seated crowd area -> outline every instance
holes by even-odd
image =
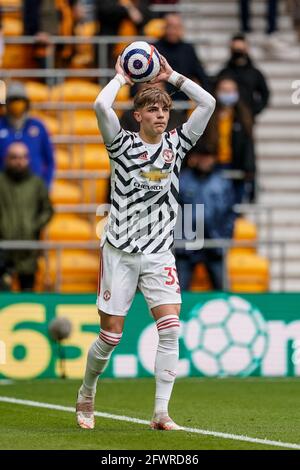
[[[181,289],[197,291],[220,290],[259,292],[269,290],[269,262],[256,251],[257,228],[237,207],[243,204],[255,204],[257,195],[254,128],[256,117],[267,107],[270,93],[266,78],[253,62],[247,42],[245,16],[239,33],[233,33],[228,48],[228,59],[214,76],[208,74],[193,45],[185,40],[184,23],[174,0],[104,0],[58,1],[6,0],[1,3],[1,37],[33,36],[33,44],[0,43],[2,70],[46,70],[50,68],[71,72],[86,70],[86,76],[65,75],[23,78],[22,74],[6,80],[7,88],[6,103],[0,106],[0,241],[26,240],[63,243],[79,242],[59,249],[19,250],[0,248],[0,291],[31,291],[96,292],[99,261],[98,239],[106,220],[96,215],[97,205],[109,202],[110,168],[108,156],[100,135],[92,105],[102,86],[110,76],[96,77],[87,72],[101,67],[98,45],[90,43],[87,38],[106,36],[152,36],[156,47],[176,71],[196,81],[215,96],[217,103],[215,111],[204,134],[185,159],[180,178],[180,204],[204,204],[204,241],[220,240],[249,242],[249,246],[225,247],[208,245],[201,250],[189,250],[174,246]],[[141,85],[131,88],[126,85],[118,94],[116,108],[122,127],[133,132],[138,130],[132,111],[132,97]],[[175,103],[170,116],[169,130],[183,123],[193,108],[187,97],[168,84],[167,90]],[[107,68],[112,69],[125,43],[110,43],[105,50]],[[53,49],[52,36],[86,36],[87,42],[80,44],[62,43]],[[160,4],[171,7],[167,13],[158,10]]]

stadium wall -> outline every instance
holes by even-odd
[[[184,293],[181,318],[180,356],[178,377],[195,376],[300,376],[300,294],[279,293],[238,295],[221,293]],[[55,378],[61,375],[61,355],[64,359],[66,376],[70,378],[82,378],[86,355],[89,347],[99,330],[98,318],[94,295],[24,294],[0,294],[0,378],[14,379]],[[105,372],[105,377],[149,377],[153,375],[154,358],[158,339],[155,326],[142,296],[137,294],[126,320],[123,338]],[[48,332],[48,324],[54,317],[67,317],[73,326],[70,337],[62,342],[62,347],[50,339]]]

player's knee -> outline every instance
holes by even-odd
[[[115,334],[122,334],[124,325],[124,317],[112,315],[109,315],[99,310],[100,320],[100,327],[107,332]]]

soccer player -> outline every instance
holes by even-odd
[[[180,430],[179,426],[168,416],[168,405],[175,380],[179,351],[179,319],[181,298],[174,257],[171,251],[173,243],[178,204],[179,172],[183,158],[201,136],[215,108],[215,99],[200,86],[173,70],[165,58],[161,55],[161,70],[151,86],[140,91],[134,98],[134,115],[140,126],[140,132],[134,133],[122,129],[112,106],[118,92],[125,83],[133,84],[121,67],[119,58],[115,67],[117,74],[98,95],[94,106],[100,130],[111,161],[111,205],[107,226],[101,241],[101,263],[97,303],[101,327],[100,334],[89,350],[83,383],[79,390],[76,407],[77,421],[80,427],[86,429],[94,429],[94,403],[97,381],[107,365],[113,351],[121,340],[125,317],[132,303],[137,287],[143,294],[157,326],[159,339],[155,363],[156,391],[153,417],[150,425],[152,429],[169,430]],[[162,81],[170,82],[198,104],[186,123],[169,132],[165,132],[172,103],[170,96],[164,91],[152,86]]]

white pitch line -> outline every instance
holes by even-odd
[[[254,438],[247,436],[213,431],[195,428],[182,427],[182,430],[187,432],[216,437],[259,444],[270,446],[286,448],[300,450],[300,444],[284,442],[258,438]],[[75,408],[71,407],[28,400],[24,400],[10,397],[0,396],[0,402],[7,403],[17,404],[21,405],[60,411],[75,413]],[[95,411],[95,416],[114,420],[146,425],[149,425],[149,421],[136,418]]]

